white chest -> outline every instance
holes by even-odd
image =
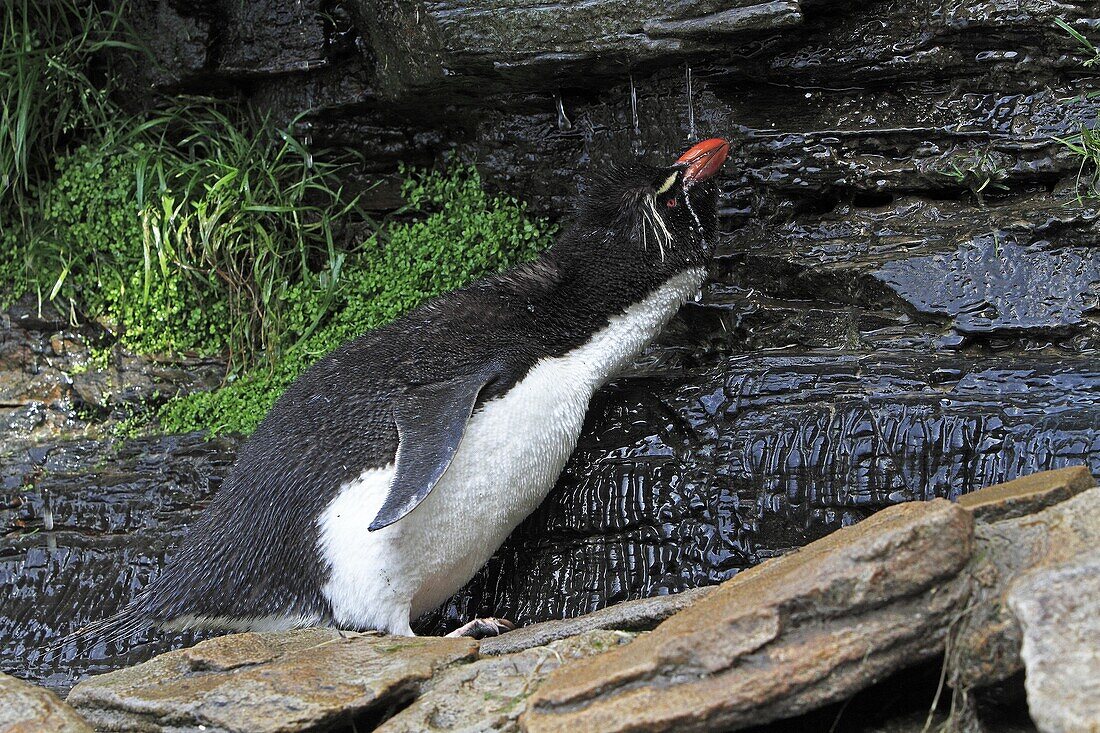
[[[698,290],[705,273],[700,269],[682,273],[611,321],[582,346],[562,356],[541,360],[506,394],[485,404],[472,416],[452,464],[433,491],[407,517],[383,529],[368,533],[367,527],[381,507],[394,473],[394,466],[368,470],[341,489],[319,520],[321,550],[330,566],[330,579],[324,590],[339,624],[349,627],[369,627],[410,634],[409,620],[439,605],[471,578],[513,529],[544,500],[576,444],[591,397],[601,384],[625,366],[652,340],[685,299]]]

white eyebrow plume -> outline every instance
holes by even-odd
[[[667,192],[673,186],[676,181],[678,176],[678,172],[674,172],[667,178],[661,186],[656,192],[658,194],[663,194]]]
[[[648,242],[647,232],[651,229],[656,239],[660,252],[662,262],[665,261],[665,246],[671,243],[672,236],[657,208],[655,195],[645,195],[642,211],[644,220],[642,228],[643,248],[647,250]]]

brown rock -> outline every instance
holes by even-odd
[[[213,638],[192,648],[170,652],[143,664],[84,680],[72,690],[67,700],[96,726],[116,731],[157,731],[206,726],[206,730],[247,733],[278,733],[311,729],[405,702],[436,672],[455,663],[477,658],[477,642],[470,639],[385,637],[376,635],[342,635],[328,628],[279,633],[252,633]]]
[[[93,728],[68,705],[52,692],[7,675],[0,674],[0,733],[93,733]]]
[[[958,504],[974,513],[976,520],[980,522],[995,522],[1035,513],[1044,508],[1055,505],[1097,485],[1087,466],[1079,465],[1027,475],[1008,482],[987,487],[959,497]]]
[[[528,697],[551,672],[574,659],[596,655],[630,642],[636,634],[619,631],[595,630],[516,653],[485,658],[470,664],[453,667],[441,673],[426,686],[426,690],[414,703],[378,728],[379,733],[418,733],[429,730],[469,733],[503,733],[518,730],[518,719],[525,709]]]
[[[1026,687],[1030,714],[1043,733],[1100,733],[1100,618],[1095,605],[1100,596],[1100,551],[1094,551],[1067,564],[1030,573],[1013,584],[1008,601],[1023,627],[1022,655],[1026,670]]]
[[[966,574],[969,578],[970,596],[966,614],[960,618],[952,633],[949,656],[951,686],[959,690],[987,686],[1003,680],[1024,669],[1019,652],[1023,638],[1019,622],[1007,602],[1014,583],[1029,574],[1064,564],[1093,551],[1100,543],[1100,488],[1096,488],[1033,515],[978,526],[975,535],[975,553]]]
[[[709,594],[715,587],[703,587],[674,594],[638,599],[617,604],[576,618],[548,621],[531,625],[481,642],[481,655],[506,654],[546,644],[594,630],[605,629],[628,631],[643,631],[652,629],[662,621]]]
[[[731,730],[791,716],[846,697],[892,671],[941,652],[947,627],[963,597],[963,585],[955,578],[970,557],[973,521],[968,512],[944,500],[895,506],[790,554],[764,563],[731,579],[707,596],[627,646],[568,666],[552,675],[533,696],[521,722],[527,731],[662,731]]]

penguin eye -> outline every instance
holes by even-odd
[[[666,205],[669,209],[674,208],[678,205],[678,200],[674,197],[667,200]]]

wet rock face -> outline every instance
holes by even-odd
[[[526,621],[567,616],[621,600],[710,584],[859,520],[890,503],[958,496],[992,481],[1070,463],[1091,463],[1095,472],[1100,451],[1098,424],[1100,372],[1052,355],[1017,356],[1010,365],[995,356],[922,354],[845,356],[817,354],[732,357],[716,367],[691,371],[686,381],[652,377],[621,380],[605,392],[604,401],[590,416],[590,427],[550,497],[514,534],[464,592],[460,592],[425,629],[447,628],[465,617],[492,613]]]
[[[144,632],[115,645],[101,644],[66,649],[60,656],[46,657],[44,645],[121,609],[158,571],[216,489],[233,460],[236,441],[228,438],[211,441],[196,435],[133,440],[81,440],[6,451],[0,455],[0,582],[5,601],[0,616],[0,670],[64,691],[82,677],[142,661],[153,654],[203,637],[192,634]]]
[[[135,357],[113,344],[113,338],[95,324],[71,325],[70,318],[48,303],[39,305],[34,294],[28,294],[0,315],[0,431],[5,437],[0,443],[0,454],[17,445],[29,445],[51,439],[106,432],[121,421],[155,407],[171,395],[211,389],[221,383],[225,365],[217,360],[186,356]]]
[[[569,617],[618,601],[709,585],[901,501],[949,497],[1040,469],[1083,463],[1100,473],[1099,209],[1073,196],[1079,162],[1054,141],[1097,117],[1099,81],[1052,19],[1060,16],[1090,36],[1099,20],[1094,3],[1039,0],[714,3],[474,3],[370,0],[185,4],[141,0],[134,18],[164,64],[135,69],[134,86],[240,94],[286,121],[307,110],[300,132],[312,143],[353,146],[364,153],[366,179],[392,174],[398,162],[429,165],[448,155],[477,164],[491,184],[554,216],[565,215],[582,172],[630,154],[665,162],[691,139],[723,134],[735,144],[721,184],[722,236],[703,299],[685,307],[658,345],[595,399],[578,450],[549,498],[466,588],[419,629],[446,630],[475,614],[504,615],[520,623]],[[119,456],[87,444],[61,445],[37,482],[39,458],[23,449],[4,459],[8,518],[0,545],[0,584],[20,584],[17,604],[0,608],[0,635],[24,649],[114,610],[153,573],[231,462],[233,446],[186,437],[118,444]],[[54,403],[50,385],[31,385],[2,405],[0,416],[38,425]],[[45,489],[82,509],[45,531]],[[83,667],[21,669],[66,687]],[[392,188],[367,191],[366,206],[393,209]],[[111,391],[73,379],[70,390],[93,402]],[[566,14],[554,23],[535,21],[548,6]],[[25,348],[9,338],[0,357]]]

